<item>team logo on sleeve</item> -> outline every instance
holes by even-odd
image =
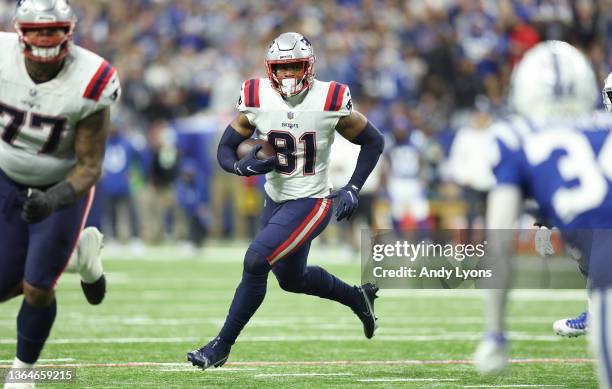
[[[353,107],[352,103],[352,99],[349,98],[349,99],[346,105],[346,109],[349,111],[351,111]]]

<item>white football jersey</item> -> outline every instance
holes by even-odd
[[[278,164],[276,169],[266,175],[265,191],[276,202],[302,198],[320,198],[328,195],[332,187],[328,175],[329,156],[335,133],[335,127],[339,119],[350,114],[352,110],[352,105],[349,88],[345,85],[334,82],[323,82],[316,79],[301,103],[292,107],[275,91],[267,78],[246,80],[243,85],[237,109],[246,115],[251,124],[256,127],[257,138],[268,141],[277,150]]]
[[[45,186],[61,181],[72,171],[76,163],[74,147],[75,127],[80,120],[112,104],[119,98],[121,91],[116,70],[103,58],[83,48],[73,45],[60,74],[50,81],[38,84],[34,83],[27,72],[17,34],[0,32],[0,50],[3,54],[0,58],[0,169],[17,183],[30,186]]]

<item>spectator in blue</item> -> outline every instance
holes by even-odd
[[[134,243],[140,240],[140,221],[130,184],[130,172],[133,162],[140,160],[140,155],[128,138],[123,132],[120,124],[115,122],[111,127],[105,153],[102,177],[98,186],[99,195],[102,199],[103,208],[102,225],[104,234],[111,239],[118,239],[118,216],[127,211],[130,227],[130,238]]]
[[[175,195],[179,205],[184,212],[187,220],[189,232],[189,240],[192,245],[197,248],[201,247],[207,235],[209,221],[208,201],[209,203],[208,183],[202,172],[198,167],[198,163],[193,159],[186,158],[182,161],[179,176],[174,185]]]

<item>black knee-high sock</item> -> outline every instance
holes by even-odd
[[[40,354],[49,335],[56,316],[57,309],[55,299],[49,306],[43,307],[36,307],[31,305],[24,299],[21,308],[17,317],[17,329],[18,333],[17,350],[16,356],[23,362],[31,364],[35,363],[38,359]]]
[[[230,344],[233,344],[243,328],[254,314],[264,299],[266,293],[268,273],[262,274],[253,274],[243,271],[242,281],[237,288],[227,317],[223,327],[219,334],[222,340]]]
[[[318,266],[307,266],[306,283],[304,293],[336,301],[348,306],[353,309],[358,309],[361,303],[361,296],[354,287],[349,285],[328,272],[324,269]]]

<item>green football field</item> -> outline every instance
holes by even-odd
[[[63,275],[58,288],[58,316],[50,339],[41,357],[43,365],[76,367],[76,381],[71,384],[38,384],[38,388],[120,388],[124,387],[147,388],[514,388],[596,388],[597,384],[585,339],[562,339],[552,333],[551,324],[556,318],[578,314],[584,307],[585,291],[516,291],[513,295],[510,322],[513,364],[508,374],[501,377],[482,377],[476,374],[469,362],[483,327],[481,291],[423,290],[419,291],[381,290],[376,305],[380,328],[373,340],[363,338],[361,324],[348,308],[316,298],[282,292],[271,275],[266,300],[233,349],[228,362],[223,368],[199,371],[186,362],[185,354],[215,336],[223,321],[241,273],[242,248],[217,246],[205,249],[195,259],[184,255],[182,250],[168,247],[150,248],[139,258],[115,249],[104,254],[109,284],[107,299],[99,308],[87,305],[75,275]],[[6,368],[14,356],[15,318],[20,302],[16,300],[0,305],[0,365]],[[314,249],[310,263],[318,263],[352,283],[359,283],[359,262],[326,261],[335,256],[334,250]]]

